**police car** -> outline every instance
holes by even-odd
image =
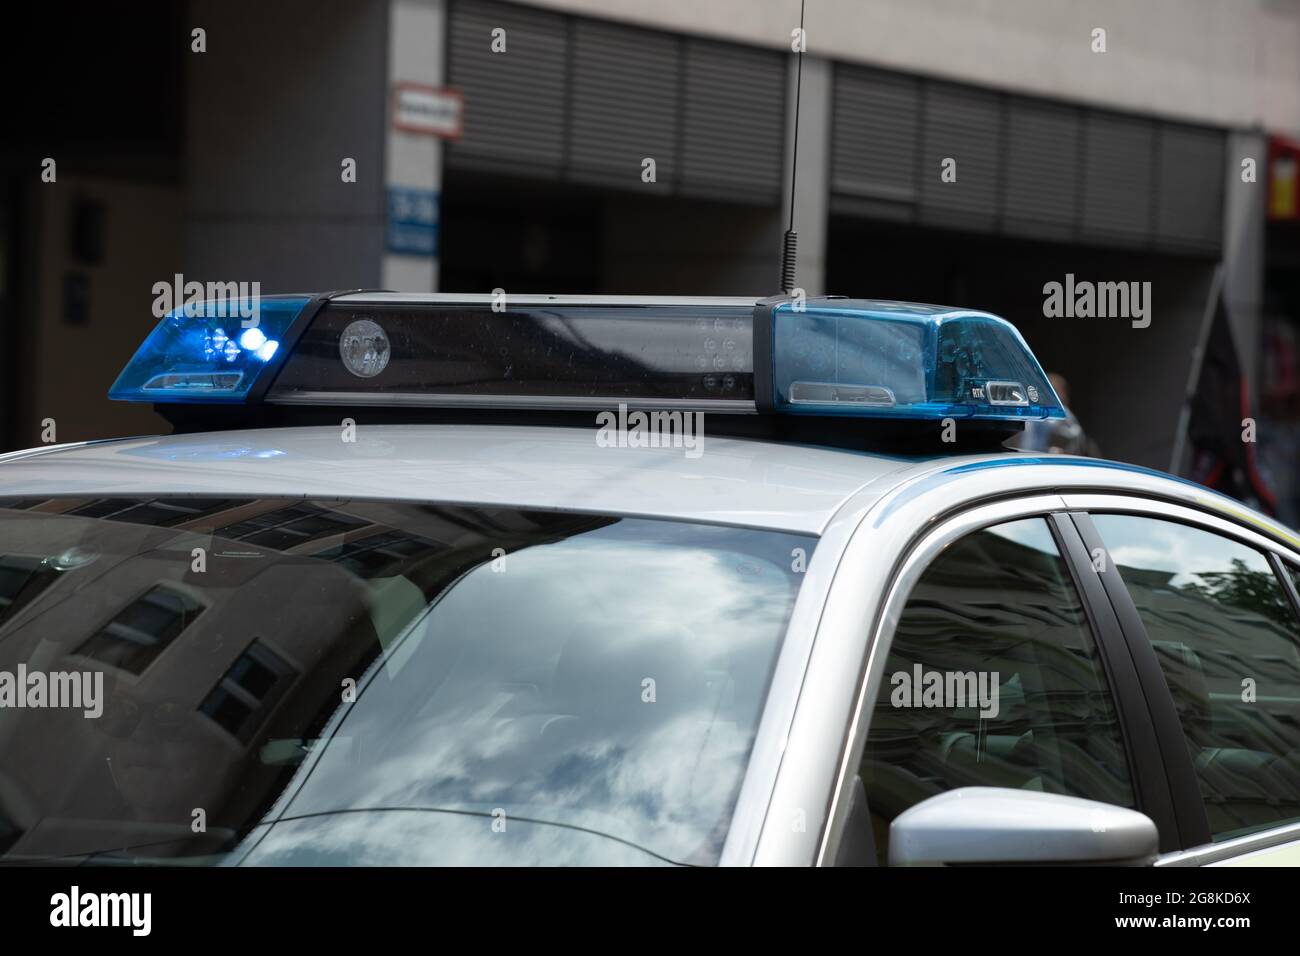
[[[364,864],[1276,864],[1300,860],[1300,663],[1297,610],[1300,541],[1287,529],[1199,486],[1125,464],[1007,452],[1001,443],[1025,423],[1064,415],[1039,364],[1012,325],[987,313],[905,303],[840,299],[451,296],[355,292],[258,300],[250,321],[207,303],[165,316],[115,382],[112,399],[154,403],[175,434],[29,449],[0,459],[0,851],[7,862],[259,865]]]

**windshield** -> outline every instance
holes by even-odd
[[[167,498],[0,499],[0,850],[7,861],[324,865],[715,863],[721,851],[776,657],[813,539],[798,535],[676,522],[541,511],[385,502]]]

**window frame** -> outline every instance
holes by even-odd
[[[1214,844],[1196,774],[1176,709],[1152,644],[1127,586],[1117,574],[1099,576],[1139,664],[1138,668],[1169,773],[1169,787],[1177,808],[1182,836],[1180,846],[1168,851],[1163,845],[1156,866],[1196,866],[1233,859],[1246,853],[1300,842],[1300,821],[1292,821]],[[1283,591],[1300,630],[1300,597],[1284,565],[1300,568],[1300,552],[1271,537],[1251,529],[1225,517],[1167,501],[1120,494],[1078,494],[1065,496],[1088,549],[1105,545],[1091,518],[1092,514],[1125,515],[1184,524],[1260,551],[1266,558]]]
[[[972,533],[1016,520],[1036,518],[1046,520],[1085,612],[1118,719],[1137,809],[1154,819],[1160,832],[1162,853],[1179,849],[1180,841],[1166,779],[1165,766],[1122,629],[1091,564],[1089,553],[1070,515],[1066,500],[1057,494],[1032,494],[973,505],[919,531],[904,550],[888,580],[875,620],[871,622],[867,653],[858,685],[832,793],[832,801],[816,857],[816,865],[834,865],[846,835],[852,795],[877,698],[885,679],[884,669],[901,615],[916,582],[951,543]]]

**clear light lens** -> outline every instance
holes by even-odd
[[[1029,406],[1025,388],[1018,382],[991,381],[986,384],[987,399],[989,404],[997,406]]]
[[[896,403],[895,398],[888,388],[881,386],[862,386],[826,383],[795,382],[791,384],[789,391],[789,401],[794,404],[817,404],[862,405],[876,407],[893,407]]]

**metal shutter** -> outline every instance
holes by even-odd
[[[684,77],[684,135],[680,191],[688,195],[712,198],[730,198],[772,204],[780,203],[783,179],[785,124],[786,58],[780,53],[688,38],[685,42]]]
[[[1063,105],[1013,98],[1007,104],[1006,168],[1002,202],[1003,230],[1009,234],[1035,238],[1068,240],[1074,237],[1078,224],[1081,119],[1080,110]]]
[[[1215,130],[1164,124],[1159,131],[1157,178],[1159,186],[1156,220],[1157,243],[1166,248],[1213,252],[1219,249],[1222,239],[1223,197],[1226,153],[1225,134]]]
[[[830,173],[831,209],[835,213],[1032,238],[1215,253],[1221,246],[1226,141],[1224,132],[1010,95],[838,63],[834,68]],[[957,182],[942,183],[940,162],[947,156],[957,160]]]
[[[651,192],[668,190],[679,174],[678,143],[680,39],[667,34],[578,18],[574,26],[572,121],[569,176],[576,181]],[[642,159],[654,158],[656,166],[656,184],[642,183]]]
[[[1084,184],[1082,217],[1083,237],[1114,244],[1145,245],[1151,237],[1153,172],[1154,124],[1147,120],[1088,111],[1084,121]]]
[[[551,178],[559,176],[565,149],[565,91],[568,56],[566,19],[559,15],[503,3],[476,0],[451,5],[448,53],[448,83],[463,90],[465,101],[463,139],[448,146],[447,163],[454,168],[483,169]],[[499,27],[506,31],[506,53],[491,52],[492,30]]]
[[[921,84],[916,78],[836,64],[834,71],[832,109],[831,192],[837,194],[836,207],[877,218],[911,221],[915,214]],[[851,197],[847,203],[838,197]]]
[[[925,91],[922,127],[923,144],[920,168],[921,220],[924,224],[992,231],[995,225],[998,208],[1002,131],[1001,99],[998,93],[930,82]],[[941,178],[941,163],[947,157],[956,161],[956,182],[944,182]]]

